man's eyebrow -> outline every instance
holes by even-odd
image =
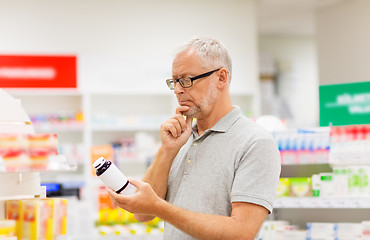
[[[184,72],[186,73],[179,74],[175,76],[173,74],[172,78],[176,79],[184,77],[191,77],[196,75],[194,74],[190,74],[192,73]]]

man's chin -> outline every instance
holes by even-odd
[[[188,117],[186,118],[192,117],[192,114],[187,111],[188,112],[182,112],[183,116]]]
[[[191,118],[196,118],[198,113],[196,110],[197,109],[190,108],[188,111],[181,113],[188,118],[190,117]]]

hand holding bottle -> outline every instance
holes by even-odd
[[[96,173],[100,180],[108,187],[114,190],[117,194],[130,195],[135,193],[136,189],[129,181],[125,175],[117,168],[115,164],[108,160],[104,159],[104,157],[100,157],[100,158],[96,160],[93,164],[93,167],[96,169]]]

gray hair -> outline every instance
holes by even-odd
[[[177,49],[176,55],[187,50],[192,49],[196,50],[200,57],[203,63],[207,66],[216,68],[223,67],[227,70],[228,74],[229,82],[231,82],[232,70],[232,62],[229,54],[227,50],[224,45],[220,42],[214,39],[202,37],[195,37]]]

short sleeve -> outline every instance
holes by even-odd
[[[279,152],[275,142],[272,138],[262,138],[260,139],[256,139],[242,154],[238,165],[237,165],[231,193],[231,202],[247,202],[263,206],[271,213],[273,208],[273,204],[278,184],[281,168]]]

